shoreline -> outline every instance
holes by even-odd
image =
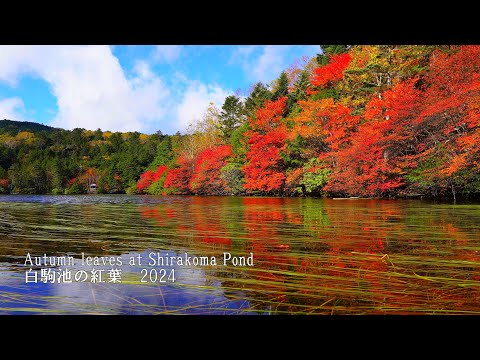
[[[360,197],[356,196],[348,197],[320,196],[292,196],[270,195],[250,195],[246,194],[240,195],[232,195],[182,194],[150,195],[152,194],[128,194],[124,193],[112,194],[50,194],[34,194],[12,193],[10,194],[0,194],[0,196],[65,196],[69,197],[82,196],[88,197],[105,196],[119,196],[150,197],[167,197],[171,196],[190,197],[226,197],[265,198],[280,198],[291,199],[295,198],[300,199],[325,199],[343,202],[344,201],[369,200],[385,201],[386,200],[413,200],[431,202],[450,202],[448,203],[480,202],[480,195],[469,197],[458,197],[456,198],[444,196],[433,197],[425,196],[408,196],[386,197]]]

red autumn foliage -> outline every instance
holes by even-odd
[[[332,83],[343,79],[343,71],[347,68],[349,64],[352,59],[351,55],[347,53],[342,53],[331,56],[330,61],[327,65],[322,66],[315,69],[313,75],[311,79],[311,84],[314,86],[320,86],[324,88],[332,84]]]
[[[360,120],[359,116],[355,116],[351,115],[351,109],[348,108],[340,104],[334,104],[333,99],[327,99],[322,102],[327,103],[318,111],[316,115],[320,122],[322,127],[322,132],[325,137],[324,141],[333,151],[337,151],[344,143],[348,141],[351,134],[355,129]]]
[[[281,121],[287,98],[283,97],[275,101],[267,101],[262,108],[258,109],[256,115],[256,119],[249,119],[250,130],[245,133],[246,137],[248,138],[249,150],[246,155],[247,162],[243,169],[245,172],[245,181],[244,188],[247,190],[260,190],[268,193],[268,192],[281,190],[285,181],[285,176],[283,167],[283,163],[280,153],[285,147],[285,141],[287,137],[287,133],[285,125]]]
[[[416,78],[405,80],[383,94],[381,98],[375,97],[367,104],[364,115],[366,121],[352,137],[352,146],[337,154],[337,165],[325,190],[363,195],[384,195],[390,191],[396,190],[405,184],[405,174],[410,170],[422,165],[423,169],[418,172],[424,180],[447,187],[450,182],[449,177],[463,169],[480,168],[480,153],[477,145],[480,141],[480,46],[460,46],[447,53],[438,51],[433,53],[429,66],[429,71],[420,81]]]
[[[10,179],[0,179],[0,187],[7,188],[10,184],[11,183]]]
[[[138,182],[136,187],[138,191],[143,191],[148,188],[151,184],[159,180],[160,178],[164,173],[167,169],[167,167],[162,165],[157,168],[156,172],[149,170],[140,175],[140,178]]]
[[[291,192],[295,190],[296,188],[300,186],[300,183],[303,178],[305,170],[302,168],[295,168],[286,174],[285,184],[287,189]]]
[[[177,160],[179,167],[169,170],[166,176],[164,184],[164,189],[169,189],[175,193],[182,194],[187,194],[190,192],[189,185],[191,177],[193,173],[193,161],[181,155]]]
[[[367,104],[364,116],[368,121],[361,125],[356,133],[351,136],[351,146],[340,150],[336,154],[332,154],[336,159],[329,182],[324,188],[328,191],[368,196],[375,195],[381,195],[404,184],[402,177],[404,172],[400,166],[402,162],[402,157],[407,154],[404,149],[409,147],[408,141],[413,138],[414,130],[411,122],[418,114],[421,103],[420,91],[415,88],[416,79],[410,79],[385,92],[382,98],[374,98]]]
[[[287,97],[282,97],[274,101],[267,100],[261,108],[257,109],[256,113],[256,117],[253,119],[249,119],[249,123],[251,131],[260,133],[264,134],[276,128],[281,125],[281,119],[285,109],[286,105]]]
[[[194,171],[189,183],[189,189],[196,194],[203,194],[222,195],[226,193],[227,189],[227,184],[221,177],[220,169],[227,164],[227,160],[232,154],[232,149],[231,145],[222,145],[208,148],[199,153],[196,158]]]
[[[314,70],[310,83],[318,89],[332,86],[343,79],[346,68],[361,68],[362,72],[357,74],[352,71],[346,87],[340,86],[335,92],[335,98],[311,99],[300,100],[291,108],[290,115],[284,119],[287,97],[282,97],[275,101],[266,101],[256,112],[256,117],[248,119],[248,128],[240,142],[249,146],[238,159],[244,160],[244,188],[249,192],[258,191],[264,194],[281,194],[286,190],[296,189],[305,175],[305,164],[312,159],[318,159],[318,167],[330,169],[327,185],[323,188],[331,194],[369,196],[386,196],[427,191],[435,195],[438,189],[453,189],[453,180],[458,188],[468,183],[478,189],[476,178],[480,165],[480,46],[444,46],[435,51],[409,48],[355,50],[330,57],[329,63]],[[220,170],[232,155],[232,147],[228,145],[216,145],[188,158],[177,158],[178,168],[169,170],[164,187],[178,193],[223,194],[227,193],[227,184],[223,181]],[[142,176],[136,188],[143,190],[155,181],[156,173],[146,172]],[[399,52],[406,54],[398,57]]]
[[[437,51],[433,54],[426,79],[429,84],[425,94],[425,104],[422,114],[417,120],[417,124],[435,134],[428,138],[427,148],[434,148],[439,141],[443,142],[444,153],[446,157],[438,171],[445,176],[449,176],[462,169],[470,167],[480,169],[480,153],[478,145],[480,138],[480,46],[460,46],[451,54],[447,54]]]
[[[76,177],[72,178],[67,182],[67,187],[69,187],[73,185],[77,179]]]
[[[284,184],[285,178],[282,160],[280,153],[285,147],[285,142],[287,134],[284,128],[279,128],[264,135],[256,134],[252,135],[248,141],[251,149],[247,153],[247,163],[243,169],[245,172],[245,181],[244,188],[248,190],[260,190],[268,193],[275,190],[280,190]]]
[[[149,187],[152,183],[153,182],[154,174],[151,170],[147,170],[147,171],[140,175],[140,178],[137,184],[137,190],[143,191],[144,190]]]

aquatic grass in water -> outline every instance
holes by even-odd
[[[480,239],[480,205],[431,204],[419,201],[296,199],[281,198],[108,196],[42,196],[16,197],[2,196],[0,200],[0,313],[20,313],[166,314],[480,314]],[[150,252],[174,255],[215,256],[220,261],[224,252],[240,256],[254,253],[254,266],[173,266],[177,278],[174,283],[141,283],[141,268],[159,268],[146,266],[122,266],[122,283],[25,284],[24,261],[27,252],[38,255],[73,256],[79,260],[82,252],[87,256],[147,256]]]

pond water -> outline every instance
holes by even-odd
[[[80,196],[35,196],[9,195],[0,197],[0,314],[438,314],[480,314],[480,204],[437,204],[415,200],[345,200],[302,198],[98,195]],[[35,263],[35,259],[46,254],[47,264]],[[60,263],[48,263],[50,258]]]

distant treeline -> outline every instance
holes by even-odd
[[[45,194],[79,194],[88,192],[90,184],[95,184],[99,193],[133,193],[140,175],[155,158],[158,146],[164,137],[162,134],[146,135],[135,132],[131,133],[116,133],[78,129],[70,131],[56,129],[33,123],[0,120],[0,193]]]

